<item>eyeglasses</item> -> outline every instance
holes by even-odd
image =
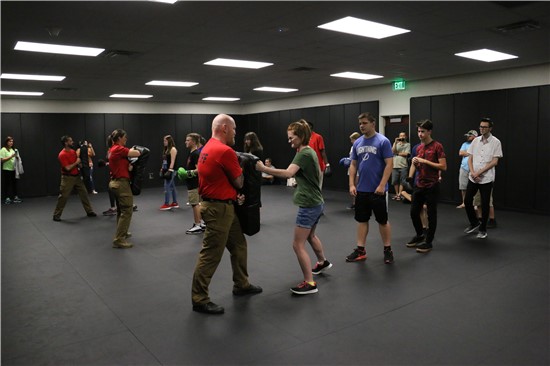
[[[481,126],[480,124],[479,128],[481,129],[490,128],[490,126]]]

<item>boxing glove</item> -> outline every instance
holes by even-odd
[[[349,157],[345,157],[341,159],[340,158],[339,164],[347,168],[351,165],[351,159]]]
[[[330,177],[332,176],[332,172],[331,168],[329,164],[327,164],[325,168],[324,175],[326,177]]]
[[[188,172],[185,168],[181,167],[177,170],[177,176],[181,181],[185,181],[188,177]]]
[[[170,180],[172,177],[173,172],[169,170],[168,170],[164,172],[162,178],[166,180]]]

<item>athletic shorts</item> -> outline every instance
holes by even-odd
[[[380,195],[370,192],[358,192],[355,201],[355,220],[358,222],[368,222],[373,212],[374,213],[375,219],[379,224],[385,225],[388,221],[387,198],[387,191],[384,195]]]
[[[299,227],[311,229],[317,224],[323,212],[324,208],[324,204],[313,207],[299,207],[296,220],[296,225]]]

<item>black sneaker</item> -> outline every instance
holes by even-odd
[[[412,248],[416,247],[419,244],[424,242],[425,240],[425,236],[423,235],[419,235],[421,236],[414,236],[406,245],[407,247]]]
[[[384,249],[384,263],[387,264],[392,264],[394,261],[393,253],[391,249]]]
[[[308,294],[317,293],[318,291],[316,284],[312,285],[305,281],[296,286],[296,287],[291,288],[291,291],[295,294],[300,295],[304,295]]]
[[[497,224],[496,219],[489,219],[487,223],[487,228],[496,228],[497,226]]]
[[[348,262],[365,261],[367,258],[366,250],[363,248],[364,249],[355,248],[353,252],[349,255],[346,258],[347,263]]]
[[[317,263],[315,267],[312,269],[312,273],[316,275],[320,274],[324,271],[331,268],[332,266],[332,265],[326,258],[322,264]]]
[[[87,215],[89,217],[97,217],[97,214],[95,212],[91,211],[92,212],[88,212]]]
[[[421,244],[420,244],[416,247],[416,251],[419,253],[427,253],[432,250],[433,247],[431,243],[425,242]]]
[[[477,224],[468,226],[463,232],[469,234],[474,232],[479,229],[480,225],[479,223]]]
[[[53,221],[60,222],[61,220],[62,219],[58,216],[53,216]]]

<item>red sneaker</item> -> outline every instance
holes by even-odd
[[[169,210],[173,207],[171,205],[163,204],[160,208],[160,210]]]
[[[173,202],[170,206],[172,208],[180,208],[179,204],[177,202]]]

